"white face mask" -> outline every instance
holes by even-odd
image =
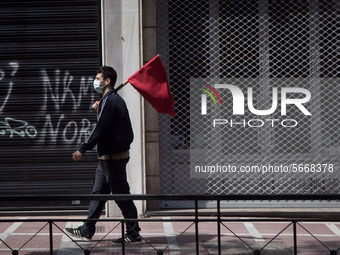
[[[93,85],[94,90],[99,93],[102,93],[103,89],[104,88],[100,86],[101,84],[101,82],[97,80],[94,80]]]

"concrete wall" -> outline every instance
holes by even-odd
[[[153,109],[149,103],[145,101],[145,144],[146,180],[146,194],[160,194],[159,160],[159,136],[158,117],[158,113]],[[156,17],[156,0],[143,0],[142,6],[143,14],[142,22],[143,22],[142,28],[143,34],[143,62],[145,63],[152,59],[156,55],[158,54],[157,49]],[[158,201],[149,201],[147,204],[147,209],[150,210],[158,209]]]
[[[141,47],[142,43],[141,22],[141,4],[139,0],[102,0],[102,18],[103,40],[103,63],[111,66],[116,69],[118,76],[116,87],[123,82],[140,68],[142,64],[142,56]],[[128,179],[132,194],[145,194],[145,188],[144,145],[144,119],[143,115],[144,110],[143,101],[138,92],[129,84],[128,84],[118,92],[126,102],[129,110],[134,132],[134,140],[130,152],[130,160],[127,166]],[[107,216],[120,216],[121,214],[119,209],[113,201],[109,201],[107,208]],[[139,214],[143,213],[145,209],[143,201],[135,201]]]
[[[156,18],[156,0],[102,0],[103,54],[103,60],[104,64],[113,66],[117,70],[118,76],[117,85],[122,83],[142,66],[154,57],[157,53]],[[139,94],[129,83],[123,88],[119,92],[125,100],[129,109],[134,131],[135,137],[130,153],[131,155],[127,170],[128,174],[128,180],[133,194],[160,194],[159,169],[159,138],[158,113]],[[135,201],[139,214],[143,214],[148,209],[158,209],[158,201],[144,202],[140,201]],[[120,211],[114,202],[109,202],[107,208],[107,216],[121,216]]]

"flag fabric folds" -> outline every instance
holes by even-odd
[[[168,82],[165,68],[159,56],[157,55],[134,74],[128,78],[128,82],[155,108],[158,113],[162,113],[167,114],[171,116],[175,116],[174,107],[175,102],[172,96]]]

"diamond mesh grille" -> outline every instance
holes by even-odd
[[[313,96],[313,102],[308,105],[313,115],[310,119],[302,115],[295,109],[286,109],[303,124],[297,129],[289,129],[280,127],[251,130],[247,129],[227,130],[220,133],[223,155],[227,155],[230,162],[246,162],[250,165],[269,161],[273,162],[290,163],[297,159],[301,162],[308,163],[311,158],[317,163],[332,163],[335,167],[334,171],[339,171],[338,159],[340,158],[339,101],[340,92],[337,80],[339,76],[339,46],[340,0],[267,1],[209,0],[210,1],[186,0],[174,1],[158,0],[157,5],[158,50],[168,72],[170,85],[176,104],[176,118],[160,116],[160,162],[161,192],[165,194],[303,194],[339,193],[339,186],[337,178],[320,179],[312,175],[300,179],[292,178],[277,179],[223,178],[212,178],[196,179],[190,178],[190,150],[196,145],[190,140],[192,127],[190,125],[190,85],[198,80],[208,82],[243,79],[250,81],[257,78],[270,80],[271,88],[275,79],[288,79],[288,87],[305,87],[304,79],[312,80],[307,87]],[[268,101],[259,98],[268,99],[270,91],[264,81],[254,88],[254,104],[259,108],[268,109]],[[201,144],[209,140],[209,134],[203,134]],[[224,103],[231,104],[230,98],[224,97]],[[249,84],[245,83],[245,87],[254,87]],[[272,118],[280,118],[274,114]],[[296,84],[297,80],[303,83]]]

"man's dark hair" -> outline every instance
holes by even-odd
[[[117,78],[117,74],[115,70],[112,67],[108,66],[103,66],[98,69],[97,73],[101,73],[103,77],[104,80],[110,78],[110,85],[114,88]]]

